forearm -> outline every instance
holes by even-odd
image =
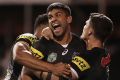
[[[39,70],[42,71],[40,70],[50,72],[53,66],[53,65],[43,61],[39,60],[33,56],[29,54],[26,52],[26,53],[20,56],[19,55],[19,59],[18,57],[16,61],[21,64],[29,68],[36,70]]]
[[[54,64],[48,63],[38,59],[36,57],[32,56],[30,50],[29,52],[29,48],[26,44],[25,46],[24,43],[17,43],[14,45],[13,52],[14,60],[19,63],[29,68],[40,71],[52,72],[53,74],[61,76],[63,74],[67,74],[68,75],[70,73],[69,66],[65,66],[67,65],[62,63]]]
[[[45,62],[36,58],[37,57],[32,56],[30,51],[28,50],[28,46],[26,44],[18,42],[18,43],[15,44],[13,50],[13,52],[14,60],[19,63],[22,64],[22,65],[35,70],[39,70],[46,71],[50,72],[53,66],[52,64]]]

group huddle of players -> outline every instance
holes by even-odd
[[[49,25],[49,29],[47,24],[46,28],[42,32],[38,28],[35,28],[36,34],[26,33],[19,36],[18,37],[13,47],[13,52],[12,50],[13,55],[14,63],[13,65],[15,65],[15,63],[22,65],[22,70],[18,76],[16,73],[15,67],[13,66],[13,72],[11,76],[11,80],[15,80],[15,77],[12,76],[17,76],[16,80],[19,78],[19,80],[70,80],[107,80],[108,78],[108,67],[110,60],[110,56],[105,50],[103,46],[103,44],[107,37],[111,34],[113,25],[112,21],[106,16],[102,14],[98,13],[91,13],[91,14],[84,27],[83,32],[81,36],[81,38],[71,32],[70,25],[72,21],[71,11],[69,7],[66,5],[62,3],[52,3],[47,9],[47,19],[46,21]],[[43,18],[37,22],[39,23],[36,23],[36,26],[43,26],[42,23],[45,24],[44,22],[44,18]],[[38,29],[38,33],[37,34],[37,29]]]

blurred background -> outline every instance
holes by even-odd
[[[36,18],[38,14],[42,14],[46,12],[46,9],[48,5],[54,2],[61,2],[69,5],[72,11],[73,21],[71,25],[72,25],[72,31],[80,36],[82,32],[82,30],[86,20],[88,19],[90,13],[92,12],[96,12],[103,13],[112,19],[115,27],[114,33],[114,37],[119,37],[120,35],[120,0],[0,0],[0,59],[3,60],[8,58],[9,57],[5,55],[8,55],[17,36],[23,33],[24,33],[28,32],[33,33],[33,27],[35,19]],[[119,74],[120,70],[119,63],[119,58],[117,54],[116,56],[114,56],[112,63],[111,61],[110,74],[110,80],[119,80]]]

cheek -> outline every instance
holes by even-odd
[[[86,35],[89,31],[89,27],[85,25],[83,30],[85,34],[86,32]]]
[[[86,28],[84,26],[83,31],[83,35],[86,31]]]
[[[49,22],[49,26],[51,29],[52,25],[52,24],[53,23]]]
[[[84,29],[82,35],[85,36],[86,35],[86,31]]]
[[[88,33],[87,28],[88,27],[84,26],[82,34],[82,38],[83,36],[85,38],[87,35],[87,31]]]

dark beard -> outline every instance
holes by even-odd
[[[62,35],[58,36],[57,36],[52,32],[53,33],[53,37],[58,41],[60,41],[64,38],[65,34],[65,31]]]

